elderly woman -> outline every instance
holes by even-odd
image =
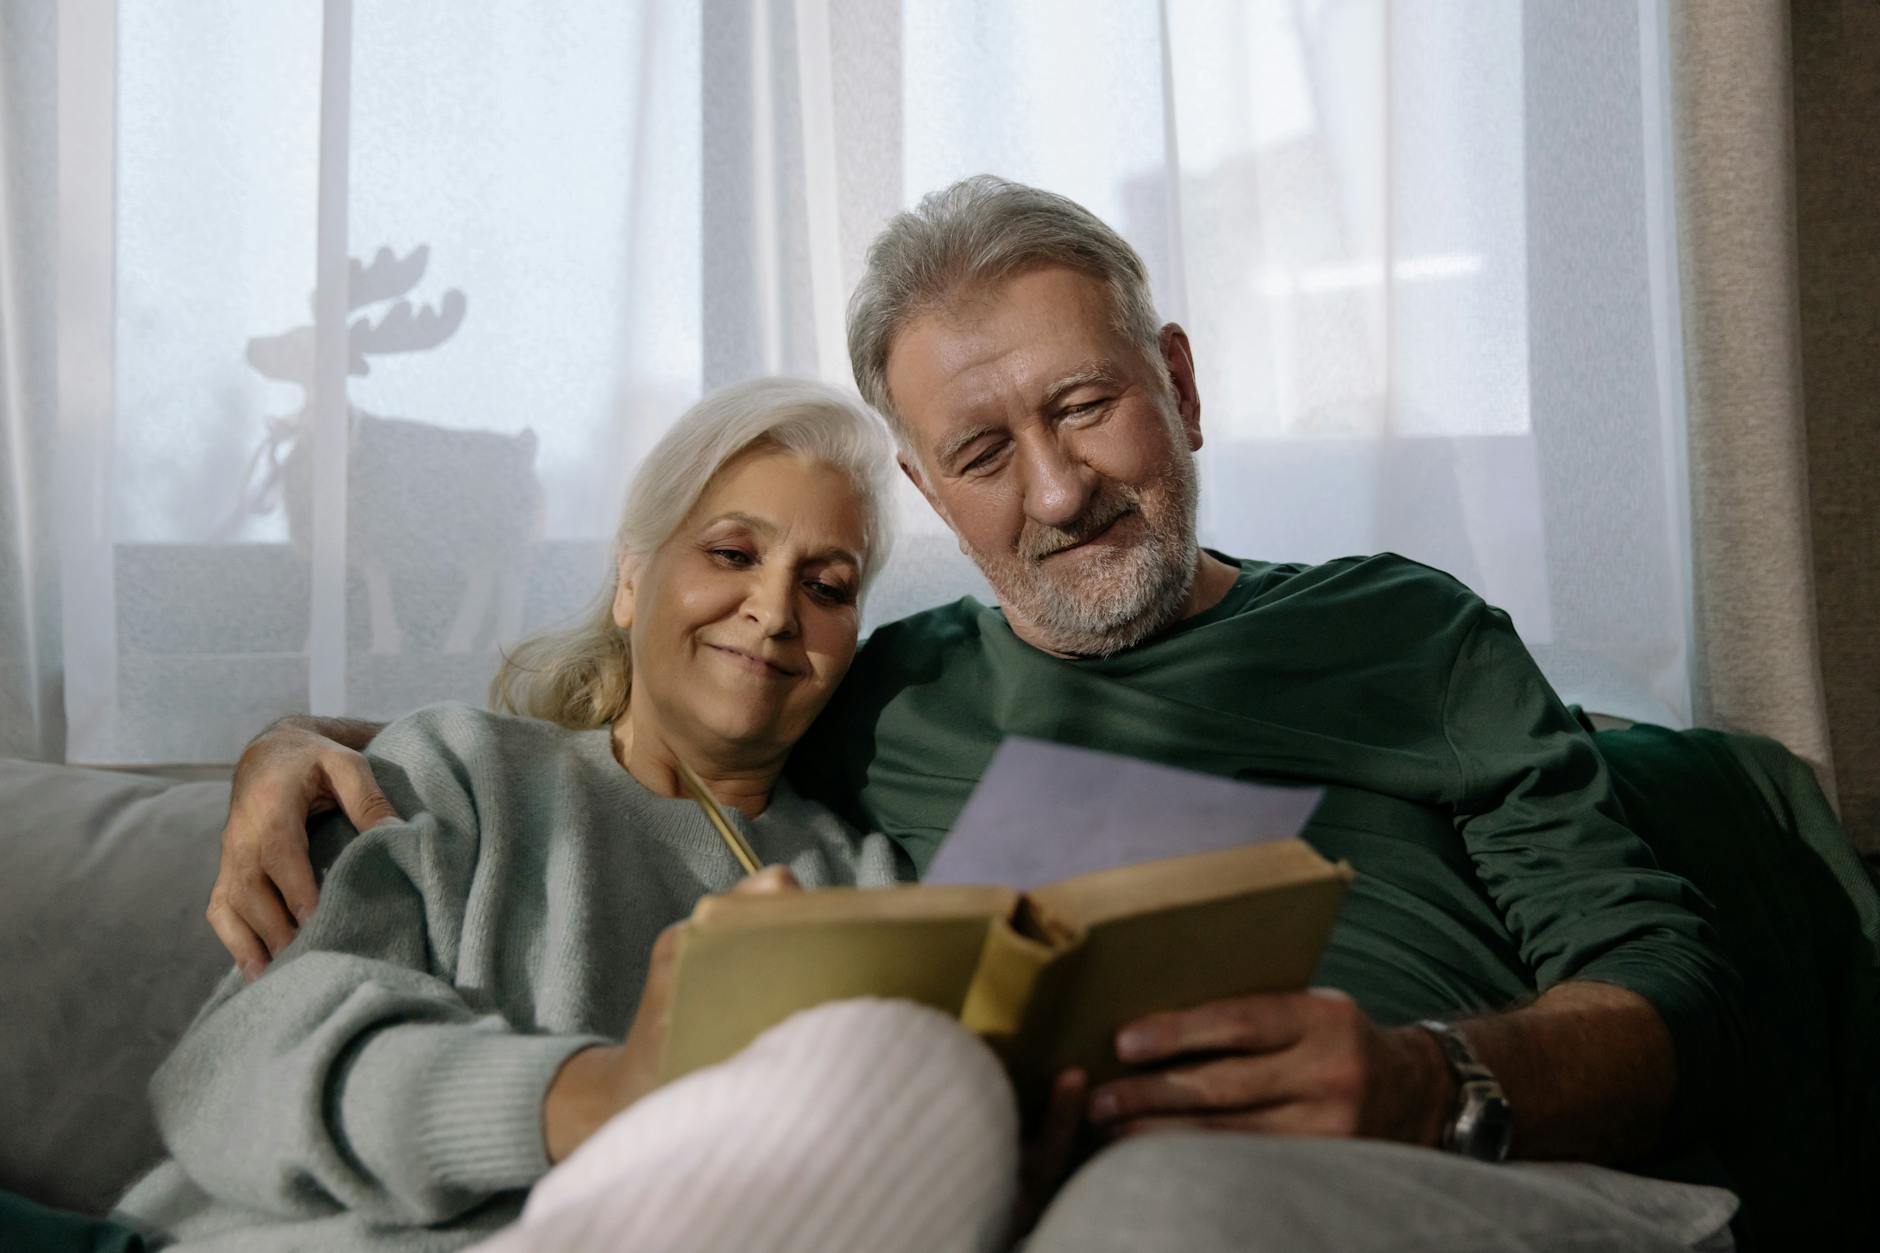
[[[702,400],[646,460],[632,486],[604,599],[586,625],[526,643],[508,660],[492,692],[521,718],[450,706],[426,710],[388,726],[368,752],[384,792],[406,818],[356,836],[330,868],[318,908],[292,945],[250,986],[231,975],[152,1083],[158,1119],[172,1156],[125,1197],[118,1216],[159,1237],[234,1249],[458,1248],[509,1223],[550,1167],[595,1140],[545,1195],[577,1200],[602,1187],[646,1198],[613,1233],[644,1247],[966,1247],[996,1240],[1011,1189],[1011,1099],[990,1053],[948,1021],[915,1006],[859,1001],[786,1022],[727,1065],[700,1073],[649,1098],[663,1037],[670,944],[659,937],[705,894],[733,889],[741,870],[683,781],[689,767],[762,857],[806,885],[892,882],[894,857],[882,836],[860,837],[781,780],[785,758],[839,683],[856,649],[860,599],[888,549],[888,442],[876,419],[856,402],[816,384],[769,380],[728,387]],[[912,1227],[887,1198],[921,1174],[956,1195]],[[510,1230],[510,1247],[564,1247],[575,1238],[551,1211]],[[951,1108],[932,1126],[939,1091]]]

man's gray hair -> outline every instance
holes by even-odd
[[[1022,271],[1046,265],[1063,265],[1101,281],[1109,292],[1116,330],[1141,349],[1160,374],[1159,325],[1143,260],[1121,236],[1093,214],[1067,197],[982,173],[925,196],[916,207],[893,218],[869,248],[864,273],[848,304],[848,344],[855,381],[865,400],[886,417],[904,451],[912,448],[908,431],[889,394],[885,369],[895,336],[913,319]]]

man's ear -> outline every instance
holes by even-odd
[[[905,453],[897,452],[896,461],[902,472],[935,511],[945,518],[945,511],[929,487],[923,475]]]
[[[935,494],[930,488],[922,474],[905,453],[897,453],[897,464],[904,474],[943,521],[956,535],[960,551],[970,557],[971,554],[963,538],[959,537],[947,511]]]
[[[1202,448],[1201,407],[1195,375],[1195,366],[1191,347],[1185,332],[1178,324],[1170,323],[1161,328],[1159,339],[1160,350],[1174,390],[1179,414],[1191,452]]]
[[[630,630],[634,621],[636,567],[623,557],[617,568],[617,580],[612,607],[614,622],[621,630]]]

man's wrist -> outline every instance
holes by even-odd
[[[1399,1057],[1398,1068],[1404,1102],[1395,1124],[1386,1130],[1386,1137],[1425,1147],[1440,1147],[1443,1132],[1458,1100],[1459,1089],[1455,1074],[1437,1041],[1425,1030],[1412,1024],[1391,1029],[1388,1034]]]
[[[1411,1034],[1420,1039],[1419,1053],[1423,1064],[1428,1068],[1428,1086],[1424,1089],[1431,1093],[1433,1099],[1426,1104],[1418,1131],[1418,1143],[1428,1147],[1440,1147],[1443,1137],[1460,1096],[1460,1088],[1457,1076],[1439,1042],[1426,1030],[1411,1027]]]
[[[1499,1080],[1476,1053],[1471,1043],[1456,1027],[1444,1021],[1431,1019],[1416,1024],[1436,1042],[1452,1074],[1457,1091],[1454,1103],[1440,1133],[1440,1148],[1488,1162],[1500,1162],[1508,1156],[1513,1130],[1512,1110]]]
[[[356,751],[362,751],[386,724],[346,718],[322,717],[306,714],[290,714],[277,719],[266,727],[251,743],[256,743],[268,738],[276,732],[289,731],[316,735]]]

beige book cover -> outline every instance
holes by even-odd
[[[1110,868],[1029,889],[959,885],[924,885],[870,890],[834,889],[777,896],[716,896],[702,901],[682,932],[662,1081],[730,1057],[766,1029],[797,1011],[833,1000],[867,996],[907,998],[953,1014],[1001,1053],[1024,1091],[1067,1064],[1087,1067],[1096,1083],[1121,1071],[1111,1045],[1117,1028],[1141,1015],[1249,993],[1304,988],[1316,965],[1352,872],[1321,857],[1299,839],[1284,839]]]

